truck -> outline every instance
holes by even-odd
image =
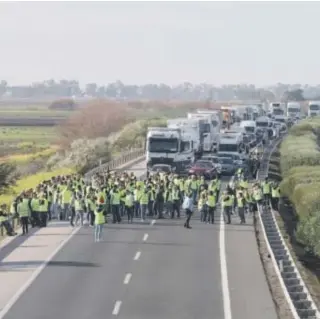
[[[214,122],[212,118],[214,115],[210,114],[198,113],[188,113],[187,115],[188,119],[203,119],[205,122],[205,128],[204,132],[205,134],[204,138],[203,151],[206,152],[212,152],[217,150],[217,147],[219,143],[220,131],[219,127],[215,126],[213,126],[213,122]]]
[[[319,116],[320,114],[320,101],[312,101],[308,103],[308,117],[310,117]]]
[[[271,116],[276,116],[281,115],[281,116],[285,115],[286,110],[286,106],[285,103],[279,102],[271,102],[269,106],[269,112],[273,115]]]
[[[301,115],[301,106],[299,102],[288,102],[287,105],[287,117],[293,119],[300,119]]]
[[[201,156],[203,152],[203,147],[205,135],[205,129],[204,124],[205,124],[203,119],[196,119],[180,118],[175,119],[167,119],[167,127],[174,129],[180,129],[181,133],[181,137],[184,141],[188,141],[192,142],[192,149],[197,157]]]
[[[185,170],[190,164],[194,162],[194,153],[192,145],[192,141],[184,141],[182,137],[182,133],[179,128],[155,127],[149,127],[147,132],[146,143],[146,151],[147,171],[154,165],[159,164],[165,164],[169,165],[174,168],[177,173]]]
[[[217,110],[209,109],[198,109],[195,111],[199,114],[210,114],[211,116],[211,120],[213,127],[220,131],[222,126],[223,119],[223,115],[221,111]]]

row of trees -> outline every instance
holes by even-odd
[[[283,84],[279,83],[273,86],[264,88],[259,88],[251,84],[246,84],[224,85],[219,87],[208,84],[193,84],[189,82],[185,82],[175,86],[171,86],[164,84],[131,85],[125,84],[119,81],[105,85],[99,85],[96,83],[88,83],[82,88],[77,80],[64,80],[56,81],[51,79],[42,82],[34,83],[28,86],[13,86],[3,79],[0,83],[0,97],[4,98],[41,98],[73,97],[78,98],[87,96],[90,97],[121,99],[141,99],[164,100],[205,100],[209,99],[214,100],[272,100],[281,98],[285,92],[301,89],[309,95],[320,95],[320,86],[311,86],[298,84],[292,85]]]

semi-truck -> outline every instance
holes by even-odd
[[[214,120],[212,118],[212,114],[196,113],[188,113],[187,117],[189,118],[187,119],[203,119],[205,122],[205,128],[204,133],[205,133],[203,145],[203,151],[206,152],[212,152],[216,150],[219,143],[220,134],[220,130],[219,127],[213,125]]]
[[[320,101],[312,101],[308,103],[308,116],[310,117],[319,116],[320,114]]]
[[[288,102],[287,105],[287,117],[293,119],[291,118],[300,119],[301,115],[301,104],[298,102]]]
[[[188,140],[189,141],[183,140],[182,133],[179,128],[155,127],[149,127],[148,129],[146,141],[146,151],[147,169],[150,169],[153,165],[158,164],[167,164],[175,168],[176,172],[181,172],[185,170],[190,164],[194,162],[194,152],[192,148],[192,141]]]
[[[177,129],[177,128],[181,130],[182,139],[188,141],[192,141],[192,148],[195,153],[197,157],[201,156],[203,152],[204,139],[207,133],[205,133],[205,121],[202,119],[200,119],[176,118],[178,119],[171,119],[167,120],[167,127],[170,128]]]

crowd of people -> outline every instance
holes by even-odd
[[[261,182],[251,183],[247,180],[242,170],[238,170],[233,185],[228,185],[226,189],[222,189],[222,183],[218,176],[206,181],[202,176],[181,177],[173,173],[157,173],[143,180],[139,180],[134,173],[123,172],[119,173],[111,172],[95,175],[88,184],[80,175],[58,176],[42,183],[35,189],[26,190],[15,199],[9,208],[2,206],[0,212],[0,222],[9,236],[16,235],[10,222],[11,218],[19,218],[22,229],[22,235],[28,234],[29,227],[46,227],[48,222],[53,218],[64,221],[69,221],[72,226],[80,226],[87,225],[95,228],[95,240],[99,241],[102,237],[103,223],[120,223],[125,220],[129,223],[133,223],[133,218],[138,218],[144,221],[148,218],[171,219],[185,217],[184,228],[191,229],[190,220],[192,215],[198,212],[201,222],[214,224],[217,207],[222,209],[225,222],[231,224],[231,215],[238,215],[241,224],[246,222],[246,214],[253,213],[264,200],[271,200],[275,210],[280,196],[279,184],[271,183],[267,179]]]

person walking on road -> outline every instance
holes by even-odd
[[[99,205],[94,213],[95,215],[95,225],[94,232],[95,242],[99,242],[103,240],[102,239],[103,226],[105,222],[104,209],[103,205]]]
[[[22,231],[23,231],[22,235],[24,235],[28,234],[28,226],[30,214],[29,204],[29,200],[27,195],[25,194],[22,199],[20,203],[17,206],[17,211],[19,215],[20,219],[20,222],[22,226]]]
[[[194,204],[193,199],[193,192],[191,191],[187,191],[185,194],[184,202],[183,203],[183,207],[185,210],[185,212],[187,217],[186,221],[184,225],[185,228],[189,229],[193,228],[190,225],[190,220],[193,213]]]

